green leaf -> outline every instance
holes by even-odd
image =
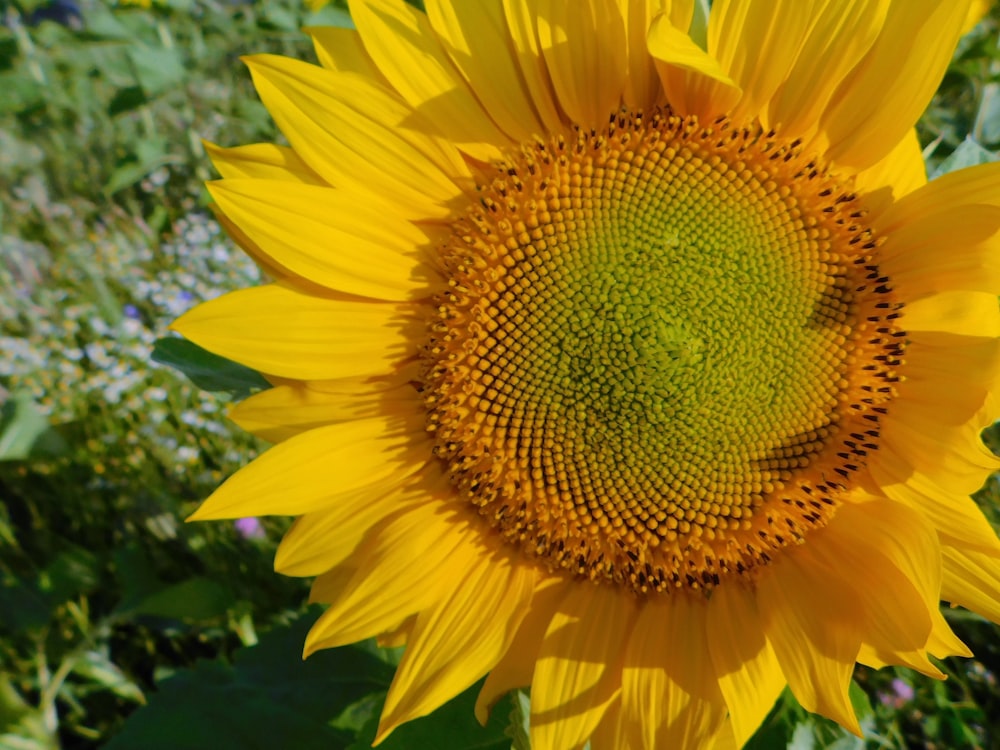
[[[355,26],[349,12],[345,9],[329,4],[308,15],[304,22],[304,28],[314,27],[331,26],[341,28],[353,29]]]
[[[53,739],[45,724],[45,718],[40,711],[34,709],[23,698],[12,683],[10,677],[4,672],[0,670],[0,748],[7,750],[51,750],[53,746]]]
[[[787,746],[787,750],[814,750],[816,742],[815,739],[815,725],[810,719],[797,725]]]
[[[230,607],[235,604],[234,595],[226,588],[212,580],[204,577],[195,577],[167,587],[148,596],[137,604],[132,611],[137,614],[164,617],[173,619],[202,621],[224,616]]]
[[[150,148],[143,149],[141,143],[137,150],[137,156],[123,159],[110,176],[104,187],[105,194],[109,197],[120,191],[137,183],[157,169],[167,164],[180,163],[179,157],[171,154],[161,154],[149,157]]]
[[[137,81],[148,96],[154,96],[182,84],[185,77],[185,67],[179,50],[175,48],[158,48],[137,44],[129,48],[128,53]]]
[[[190,341],[180,338],[173,337],[158,339],[154,344],[152,360],[179,370],[201,389],[212,392],[227,392],[238,398],[244,398],[254,391],[269,388],[270,384],[256,371],[209,352]]]
[[[108,106],[108,115],[113,116],[133,111],[145,105],[148,101],[142,87],[137,85],[121,88],[116,92]]]
[[[152,563],[142,548],[134,541],[116,549],[111,553],[115,564],[115,570],[122,594],[122,599],[115,611],[119,613],[133,610],[142,601],[165,586],[158,578]]]
[[[466,750],[510,750],[512,742],[512,731],[509,723],[515,709],[511,696],[507,694],[493,709],[486,727],[480,726],[474,715],[474,706],[483,681],[480,681],[430,715],[409,722],[395,729],[378,747],[382,750]],[[369,724],[349,750],[368,750],[376,734],[378,722],[376,717]]]
[[[267,4],[263,6],[263,13],[261,19],[261,25],[265,28],[272,28],[287,32],[298,32],[301,25],[297,16],[289,10],[278,5]]]
[[[145,702],[143,691],[112,661],[107,653],[93,650],[84,652],[73,662],[72,671],[79,676],[128,701],[141,704]]]
[[[61,603],[95,589],[99,582],[99,561],[93,553],[68,541],[63,540],[64,548],[46,568],[42,576],[42,588],[53,601]]]
[[[931,175],[932,179],[951,172],[968,167],[1000,160],[1000,155],[984,148],[970,137],[967,137],[950,155],[941,162]]]
[[[108,40],[119,40],[126,41],[132,39],[132,32],[103,4],[95,4],[91,7],[88,3],[81,10],[84,21],[84,31],[80,36],[85,39]]]
[[[0,407],[0,461],[21,460],[44,455],[54,456],[62,454],[66,449],[66,445],[61,436],[52,429],[47,419],[38,408],[29,394],[22,392],[12,394]]]
[[[530,750],[530,700],[529,693],[525,690],[517,690],[512,693],[512,711],[510,719],[509,731],[512,741],[512,750]]]
[[[53,604],[49,597],[39,590],[35,582],[27,582],[23,581],[0,586],[0,612],[4,613],[0,621],[0,631],[5,630],[15,632],[36,630],[47,626],[53,615]]]
[[[356,646],[321,651],[303,662],[300,649],[313,617],[303,617],[291,626],[279,627],[266,634],[256,646],[238,650],[233,667],[219,661],[199,663],[194,669],[180,671],[160,684],[147,705],[134,713],[126,722],[123,731],[105,746],[105,750],[266,750],[289,747],[298,750],[337,750],[350,744],[353,735],[330,726],[331,720],[350,706],[373,692],[385,690],[391,680],[391,668]]]

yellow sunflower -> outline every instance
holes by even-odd
[[[930,658],[969,654],[938,612],[941,598],[1000,621],[1000,542],[970,496],[1000,464],[979,438],[994,409],[1000,363],[1000,163],[974,167],[927,183],[913,126],[940,82],[970,9],[969,0],[715,0],[706,24],[690,0],[426,0],[426,14],[399,0],[353,0],[356,30],[312,29],[321,67],[265,54],[247,59],[258,91],[291,146],[209,147],[223,179],[210,185],[222,223],[275,281],[208,302],[179,319],[175,328],[198,344],[266,373],[275,386],[235,407],[234,420],[277,445],[227,481],[193,516],[200,520],[272,514],[301,515],[278,550],[276,568],[289,575],[316,577],[312,598],[328,607],[307,638],[306,653],[371,637],[407,646],[385,704],[379,735],[433,710],[488,673],[476,710],[481,720],[504,692],[530,686],[533,749],[740,746],[752,735],[786,683],[803,706],[859,731],[847,690],[855,663],[902,665],[941,677]]]

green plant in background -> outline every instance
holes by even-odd
[[[311,45],[298,28],[309,23],[349,24],[342,4],[330,3],[315,15],[295,0],[242,4],[198,0],[115,6],[91,0],[69,26],[41,20],[44,3],[5,5],[0,33],[0,506],[0,748],[127,748],[368,747],[397,653],[360,645],[296,661],[304,633],[316,613],[303,607],[305,586],[270,573],[281,522],[254,519],[228,527],[180,522],[213,487],[262,447],[230,427],[223,416],[230,401],[262,385],[257,376],[164,337],[167,322],[198,300],[255,282],[257,269],[239,259],[206,210],[202,181],[213,177],[199,139],[226,144],[274,140],[273,126],[254,95],[238,55],[265,50],[309,58]],[[861,741],[807,715],[789,698],[780,701],[754,741],[754,747],[985,747],[1000,740],[996,678],[1000,665],[995,627],[962,611],[945,613],[961,636],[976,645],[977,659],[948,663],[950,679],[943,685],[906,671],[859,671],[854,703],[870,739]],[[920,133],[931,168],[945,171],[994,157],[1000,142],[998,24],[994,16],[966,38]],[[508,699],[484,730],[470,720],[474,689],[433,716],[398,730],[383,746],[393,748],[523,747],[523,695]],[[994,481],[978,497],[994,521],[1000,520],[1000,493]]]

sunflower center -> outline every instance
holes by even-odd
[[[853,195],[792,144],[754,128],[737,129],[724,120],[707,127],[664,110],[647,114],[621,112],[604,129],[526,145],[480,185],[480,204],[453,223],[451,237],[440,250],[450,289],[438,296],[424,356],[423,388],[437,451],[458,491],[511,542],[554,567],[627,586],[639,592],[712,587],[725,575],[750,574],[782,546],[802,541],[810,528],[826,524],[868,452],[877,448],[879,421],[891,399],[904,338],[894,326],[899,307],[877,265],[877,246]]]

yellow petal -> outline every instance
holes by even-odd
[[[211,203],[209,207],[215,217],[226,233],[254,262],[260,269],[266,277],[306,291],[318,291],[322,293],[322,288],[308,289],[314,285],[301,277],[278,265],[266,256],[236,223],[231,220],[220,208],[216,203]]]
[[[448,498],[450,490],[448,480],[434,463],[422,468],[419,474],[401,478],[340,495],[321,507],[296,520],[279,545],[274,562],[275,570],[289,576],[317,576],[338,566],[357,562],[354,554],[368,533],[377,533],[377,528],[383,521],[433,499]]]
[[[725,717],[725,705],[711,660],[706,619],[706,602],[678,592],[669,596],[655,597],[643,602],[637,622],[625,648],[621,701],[624,726],[633,746],[647,749],[700,747],[717,732]]]
[[[443,287],[443,281],[426,261],[430,239],[415,225],[345,191],[318,186],[245,179],[216,181],[208,185],[210,193],[229,218],[239,225],[260,250],[280,266],[332,290],[379,299],[397,301],[427,297]]]
[[[793,19],[771,26],[779,34],[776,45],[785,49],[781,57],[783,81],[770,99],[757,97],[753,100],[766,108],[768,124],[790,137],[805,137],[813,132],[822,114],[842,81],[872,47],[885,22],[890,0],[814,0],[800,4],[791,0],[783,9]],[[750,66],[768,71],[772,68],[770,55],[754,52],[755,37],[751,34],[743,43],[749,48],[743,51]],[[780,34],[784,32],[801,35],[781,42]],[[777,75],[772,73],[764,79],[772,86]],[[766,3],[747,3],[755,8],[766,9]],[[803,15],[807,21],[806,29],[800,28]],[[769,88],[763,88],[764,97],[768,96]]]
[[[1000,337],[1000,307],[996,295],[980,292],[952,291],[935,294],[907,303],[904,311],[902,324],[907,331],[927,331],[957,334],[970,337]]]
[[[863,195],[862,202],[872,217],[879,215],[895,202],[927,184],[926,166],[915,128],[911,129],[888,155],[871,167],[856,174],[855,182],[858,192]]]
[[[171,328],[208,350],[268,374],[307,380],[386,374],[398,363],[413,353],[420,326],[414,319],[414,312],[409,306],[365,302],[308,295],[281,284],[273,284],[234,292],[201,304],[175,321]]]
[[[973,550],[965,550],[950,544],[944,544],[942,548],[944,567],[942,598],[947,601],[962,606],[987,618],[996,623],[1000,623],[1000,552],[989,553]]]
[[[731,721],[723,724],[719,731],[704,748],[703,750],[741,750],[743,743],[738,742]]]
[[[791,690],[804,708],[831,718],[860,737],[861,731],[848,696],[848,690],[857,654],[861,644],[859,607],[840,581],[831,578],[807,552],[820,531],[813,531],[807,545],[786,552],[781,559],[763,571],[758,583],[759,609],[766,636],[772,645]]]
[[[624,22],[614,0],[576,0],[572,4],[561,0],[537,0],[537,33],[541,51],[551,78],[552,84],[562,108],[573,122],[585,128],[596,128],[604,125],[619,108],[627,74],[627,52]]]
[[[553,576],[537,582],[528,610],[521,622],[512,642],[507,651],[491,671],[478,696],[475,709],[476,717],[481,724],[486,725],[491,708],[505,694],[512,690],[530,686],[540,646],[558,605],[566,595],[567,587],[576,585],[575,581]]]
[[[983,384],[977,389],[975,376],[964,380],[957,374],[958,364],[947,363],[956,370],[950,375],[936,376],[941,389],[967,388],[974,397],[977,392],[983,406],[972,414],[948,414],[932,396],[914,401],[899,400],[893,403],[889,417],[881,427],[881,444],[879,450],[869,457],[869,467],[873,475],[885,477],[881,481],[903,481],[916,468],[948,490],[963,494],[974,492],[982,485],[989,473],[1000,468],[1000,461],[983,444],[979,433],[993,415],[987,405],[988,385]],[[987,373],[988,377],[996,377],[1000,341],[993,339],[977,339],[946,334],[920,333],[921,340],[926,341],[932,337],[971,342],[967,345],[928,347],[930,351],[972,365],[970,372]],[[944,403],[961,404],[959,400],[949,397]],[[914,344],[912,348],[916,351],[918,334],[913,333]],[[909,385],[903,383],[899,390],[905,393]],[[920,394],[919,384],[912,392]]]
[[[385,418],[374,418],[320,428],[303,434],[271,448],[227,480],[203,503],[189,520],[202,520],[267,515],[297,515],[323,509],[341,497],[362,489],[376,490],[401,484],[405,478],[423,467],[431,458],[431,447],[420,424]]]
[[[516,141],[528,141],[532,136],[545,134],[546,128],[536,113],[530,90],[524,80],[508,33],[502,0],[478,0],[474,3],[455,3],[448,0],[426,0],[425,5],[429,21],[454,65],[462,74],[488,114],[510,138]]]
[[[532,567],[513,562],[506,548],[496,555],[469,545],[458,549],[459,556],[448,561],[453,573],[449,582],[451,593],[431,608],[418,615],[405,652],[387,696],[375,742],[380,742],[398,725],[429,713],[464,690],[494,666],[507,650],[528,608],[537,576]]]
[[[622,719],[621,700],[620,695],[609,705],[603,717],[591,737],[589,743],[590,750],[632,750]]]
[[[837,89],[821,118],[820,129],[828,145],[827,156],[839,165],[859,170],[869,167],[884,157],[914,125],[927,106],[947,70],[968,11],[969,0],[942,3],[938,0],[893,0],[880,33],[874,44],[855,69]]]
[[[912,297],[935,291],[962,289],[1000,294],[1000,163],[990,163],[956,171],[936,179],[893,204],[872,222],[876,233],[887,238],[881,249],[883,267],[893,280]]]
[[[965,34],[971,31],[988,13],[995,0],[974,0],[971,4],[963,26],[962,33]]]
[[[357,567],[346,583],[333,572],[316,580],[313,601],[328,601],[330,606],[312,627],[305,643],[306,656],[320,649],[349,644],[399,628],[409,616],[433,606],[451,593],[454,570],[449,560],[466,560],[459,548],[468,544],[469,529],[464,516],[449,509],[450,503],[428,502],[401,513],[367,537],[350,559]],[[323,585],[326,576],[332,577],[331,585]]]
[[[695,115],[706,122],[729,112],[739,99],[742,93],[737,85],[725,72],[717,60],[698,47],[687,34],[673,26],[668,16],[660,15],[653,21],[647,40],[649,53],[653,57],[667,101],[676,112],[683,115]]]
[[[365,50],[358,32],[352,28],[330,27],[311,27],[303,30],[311,37],[318,60],[322,67],[333,71],[355,73],[376,81],[383,85],[387,83]]]
[[[1000,551],[1000,543],[995,532],[976,503],[969,496],[949,492],[922,473],[916,471],[898,481],[885,481],[887,477],[877,476],[881,491],[892,499],[905,504],[921,513],[936,528],[943,539],[957,547],[991,553]]]
[[[571,588],[552,619],[540,649],[532,684],[530,729],[532,750],[565,750],[582,747],[621,688],[622,644],[627,641],[637,614],[635,597],[611,587],[580,582]]]
[[[731,730],[736,747],[741,747],[754,733],[767,715],[786,684],[785,678],[773,649],[765,637],[753,593],[736,582],[726,582],[714,591],[708,605],[707,636],[714,671],[729,711]]]
[[[649,53],[646,40],[653,18],[665,12],[673,26],[682,31],[689,29],[694,11],[694,0],[617,0],[620,12],[625,20],[625,31],[627,39],[628,69],[623,96],[624,104],[632,108],[646,110],[662,102],[664,96],[654,62]]]
[[[937,612],[941,586],[941,553],[935,531],[922,515],[901,504],[882,499],[856,504],[847,504],[838,509],[836,518],[810,546],[814,556],[825,568],[830,577],[840,577],[851,588],[862,619],[862,637],[879,659],[908,666],[938,678],[944,675],[929,662],[924,651],[934,625],[932,614]]]
[[[508,32],[521,73],[545,132],[558,133],[566,127],[568,119],[559,108],[551,78],[545,64],[537,31],[538,0],[504,0],[504,9]]]
[[[337,73],[296,60],[273,55],[256,55],[245,59],[261,99],[292,146],[308,165],[335,187],[348,187],[378,204],[390,203],[411,218],[443,217],[450,214],[450,204],[462,195],[457,183],[469,174],[455,149],[429,133],[410,108],[369,79],[348,73]]]
[[[204,146],[213,163],[224,179],[240,179],[244,178],[290,182],[298,182],[311,185],[326,185],[327,183],[306,164],[291,148],[265,143],[229,148],[223,148],[203,140]]]
[[[397,385],[390,387],[380,379],[361,378],[344,381],[343,390],[320,390],[296,383],[279,385],[257,393],[233,407],[228,414],[229,418],[243,429],[269,442],[279,442],[306,431],[334,423],[368,418],[380,415],[399,416],[418,413],[422,405],[419,395],[411,385]]]
[[[718,61],[720,68],[732,82],[742,90],[742,96],[731,113],[735,119],[758,115],[788,73],[794,66],[810,23],[817,16],[821,0],[773,0],[767,3],[742,0],[717,0],[712,4],[708,28],[708,54]]]
[[[350,0],[349,7],[366,50],[385,77],[418,115],[433,124],[435,131],[475,158],[487,162],[500,158],[498,147],[510,142],[486,113],[463,77],[453,66],[424,13],[400,0]]]
[[[384,633],[376,637],[378,645],[383,648],[399,648],[405,646],[415,625],[416,616],[411,616],[404,621],[399,627],[394,630]]]
[[[934,626],[926,647],[926,651],[938,659],[943,659],[954,656],[966,658],[973,656],[973,652],[956,636],[939,610],[933,614]]]

